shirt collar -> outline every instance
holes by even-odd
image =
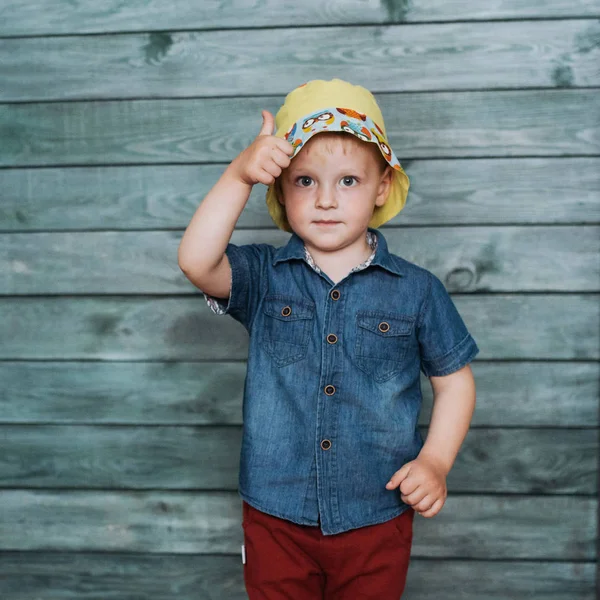
[[[366,230],[375,236],[376,250],[366,261],[352,270],[359,270],[370,265],[378,265],[387,270],[393,273],[401,276],[405,275],[398,262],[388,251],[387,241],[381,231],[370,227]],[[275,265],[280,262],[295,259],[303,260],[310,265],[310,257],[302,239],[293,231],[292,234],[286,245],[279,248],[275,252],[272,264]]]

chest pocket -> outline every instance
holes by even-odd
[[[378,382],[383,382],[400,373],[403,367],[403,360],[414,343],[413,334],[416,317],[411,315],[404,315],[379,311],[359,311],[357,315],[355,358],[357,366],[364,372],[372,377]]]
[[[264,349],[278,366],[283,366],[305,359],[308,349],[310,332],[314,319],[315,308],[313,304],[302,298],[280,295],[270,295],[265,298],[263,306],[264,320],[264,326],[262,330],[262,339]]]

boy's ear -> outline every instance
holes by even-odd
[[[378,194],[375,202],[376,206],[383,206],[387,200],[389,196],[393,179],[393,169],[387,164],[381,176],[378,189]]]
[[[279,177],[275,179],[274,185],[274,189],[276,197],[279,203],[283,206],[284,206],[283,194],[281,186],[281,178]]]

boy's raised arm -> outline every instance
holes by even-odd
[[[185,231],[178,250],[178,265],[190,281],[208,295],[224,298],[228,297],[230,292],[231,272],[229,261],[225,252],[238,219],[244,209],[254,183],[271,184],[290,163],[290,157],[293,153],[293,146],[283,139],[273,136],[274,128],[274,117],[267,111],[262,111],[263,121],[262,127],[256,139],[232,161],[218,181],[205,197],[193,216]]]

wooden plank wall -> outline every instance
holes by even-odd
[[[481,349],[473,367],[478,386],[478,404],[471,430],[450,477],[448,504],[435,519],[418,518],[406,598],[460,600],[592,600],[597,580],[600,315],[600,0],[387,0],[212,0],[0,1],[0,596],[3,600],[141,598],[146,600],[243,599],[241,505],[236,490],[247,335],[233,319],[215,317],[177,267],[176,248],[192,213],[226,165],[258,133],[262,107],[275,112],[287,91],[308,79],[338,76],[369,87],[380,101],[393,145],[413,182],[406,208],[383,229],[393,251],[435,272],[446,284]],[[288,236],[273,226],[258,185],[239,222],[232,241],[284,244]],[[424,378],[425,404],[421,422],[425,433],[431,407],[430,387]]]

